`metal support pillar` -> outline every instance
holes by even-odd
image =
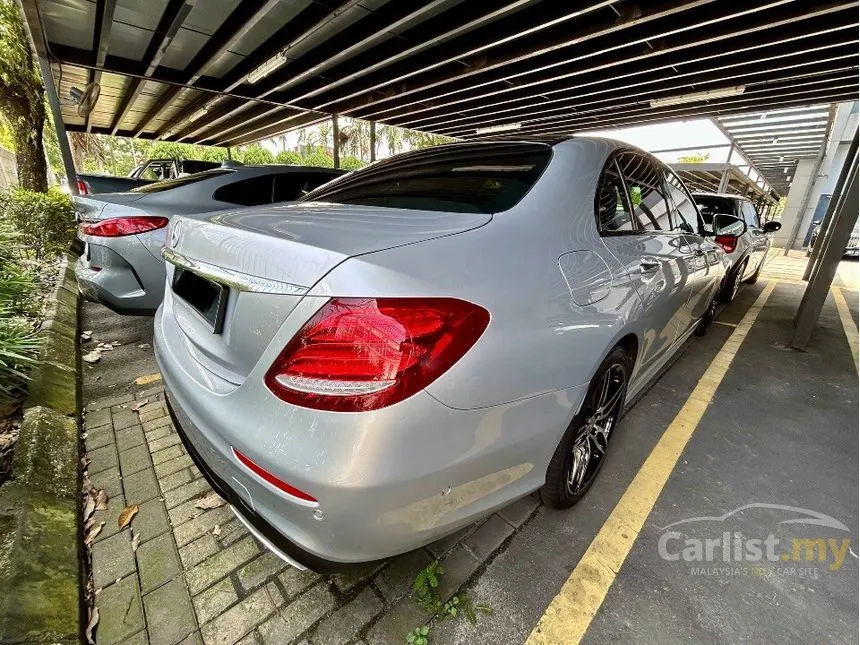
[[[39,56],[39,65],[56,134],[66,176],[67,184],[72,195],[79,195],[74,162],[62,115],[61,109],[50,65],[46,58]]]
[[[733,141],[729,148],[729,152],[726,160],[717,191],[719,193],[723,193],[727,192],[731,169],[731,159],[735,149],[735,145]]]
[[[337,113],[332,115],[333,135],[333,156],[334,168],[339,169],[340,167],[340,131]]]
[[[830,109],[825,131],[825,135],[821,143],[814,162],[812,171],[802,199],[801,204],[792,227],[792,230],[784,249],[783,255],[787,256],[789,252],[795,244],[803,222],[804,217],[813,193],[827,149],[831,130],[835,116],[836,108],[835,103]]]
[[[376,123],[375,121],[370,121],[370,163],[376,161],[377,134]]]
[[[811,337],[847,244],[858,216],[858,168],[855,160],[846,189],[839,197],[839,206],[835,213],[831,228],[832,232],[821,252],[821,261],[816,271],[812,275],[806,289],[795,319],[796,328],[791,345],[798,350],[806,347]]]
[[[857,154],[858,146],[858,131],[856,131],[836,183],[834,187],[831,199],[824,217],[823,217],[804,272],[802,280],[808,280],[820,256],[820,252],[831,223],[837,204],[839,195],[841,195],[851,167],[852,161]]]

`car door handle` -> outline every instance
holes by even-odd
[[[643,273],[652,273],[657,271],[660,267],[660,261],[652,258],[642,258],[639,263],[640,271]]]

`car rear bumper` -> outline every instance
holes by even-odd
[[[422,546],[456,530],[542,486],[549,460],[580,401],[587,385],[485,409],[455,411],[423,392],[389,408],[365,413],[327,413],[287,405],[265,389],[259,365],[234,392],[215,394],[188,374],[204,369],[191,358],[182,335],[163,306],[155,317],[155,350],[175,422],[189,453],[215,489],[233,505],[237,512],[285,558],[320,571],[387,558]],[[297,499],[276,488],[238,462],[236,449],[281,480],[317,499],[317,504]]]
[[[162,287],[154,288],[145,284],[145,275],[157,268],[153,259],[140,243],[135,240],[129,243],[140,248],[133,250],[131,262],[114,249],[98,244],[89,243],[89,258],[86,252],[79,257],[75,265],[75,271],[81,293],[85,299],[101,303],[120,314],[133,315],[152,315],[159,305],[163,292]],[[132,262],[144,263],[143,267],[134,267]],[[163,283],[163,276],[158,284]]]

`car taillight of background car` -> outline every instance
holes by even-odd
[[[80,225],[80,230],[83,235],[112,238],[144,233],[162,228],[168,225],[169,219],[162,217],[151,217],[137,216],[105,219],[95,222],[85,222]]]

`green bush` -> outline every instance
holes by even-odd
[[[38,264],[29,257],[34,253],[22,243],[25,236],[14,229],[10,221],[0,218],[0,401],[18,398],[22,394],[29,370],[35,363],[41,340],[35,335],[32,317],[38,306],[34,296],[38,288],[37,275]]]
[[[334,167],[333,158],[327,154],[323,149],[317,149],[303,157],[303,161],[304,165],[316,167],[323,167],[332,168]]]
[[[340,167],[345,170],[356,170],[362,168],[367,164],[360,159],[351,155],[343,157],[340,161]]]
[[[293,151],[280,151],[275,157],[275,161],[277,164],[296,165],[302,165],[303,163],[302,157],[297,153]]]
[[[51,189],[48,193],[38,193],[19,188],[12,188],[0,192],[0,219],[9,224],[12,229],[20,234],[20,242],[31,249],[37,259],[56,256],[68,250],[74,238],[76,228],[74,208],[69,196],[55,189]]]
[[[264,148],[259,144],[252,144],[242,153],[242,163],[249,165],[271,164],[275,162],[275,157],[270,151]]]

